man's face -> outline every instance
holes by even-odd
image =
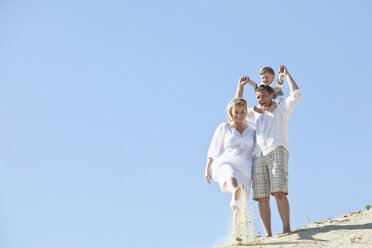
[[[275,77],[275,74],[272,74],[267,72],[265,73],[259,76],[261,76],[262,83],[266,85],[268,85],[272,82]]]
[[[266,90],[267,89],[263,89],[255,91],[255,93],[258,104],[264,108],[268,108],[272,104],[272,100],[274,97],[274,93],[269,94]]]

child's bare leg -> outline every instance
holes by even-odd
[[[267,111],[272,112],[276,109],[277,105],[277,104],[274,100],[271,105],[271,106],[268,107]]]
[[[258,113],[262,114],[263,113],[263,109],[260,107],[254,106],[254,111],[256,111]]]

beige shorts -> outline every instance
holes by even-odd
[[[289,154],[286,148],[282,146],[279,146],[265,156],[261,155],[260,157],[254,157],[252,172],[252,176],[253,180],[252,182],[253,190],[253,200],[257,200],[260,198],[269,197],[273,193],[278,192],[282,192],[288,195],[288,162]]]

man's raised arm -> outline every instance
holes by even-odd
[[[279,76],[284,75],[284,77],[285,77],[287,81],[291,92],[293,92],[297,90],[298,89],[299,89],[298,85],[295,82],[289,73],[287,69],[284,65],[281,65],[279,71]]]

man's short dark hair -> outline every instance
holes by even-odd
[[[275,93],[274,92],[273,88],[268,85],[262,84],[261,85],[257,85],[255,89],[255,92],[262,90],[266,90],[269,94]]]

